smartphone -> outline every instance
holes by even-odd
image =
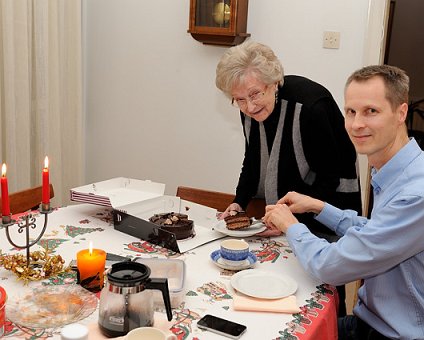
[[[208,330],[215,333],[234,339],[239,339],[246,330],[248,328],[244,325],[240,324],[227,320],[208,314],[207,314],[198,321],[197,324],[200,329]]]

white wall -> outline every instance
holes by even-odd
[[[174,194],[178,185],[196,186],[220,191],[233,192],[238,179],[244,147],[239,115],[214,85],[216,64],[227,47],[204,45],[193,39],[188,32],[189,0],[86,0],[84,4],[85,76],[86,127],[87,133],[86,184],[118,176],[153,180],[167,184],[167,194]],[[280,56],[287,74],[300,74],[326,85],[342,108],[344,82],[350,73],[363,65],[364,46],[369,0],[249,0],[248,30],[252,39],[268,44]],[[324,30],[340,31],[341,37],[340,50],[322,49],[322,35]]]

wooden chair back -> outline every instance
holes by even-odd
[[[29,210],[33,210],[38,209],[42,199],[42,186],[38,186],[33,188],[27,189],[10,194],[9,197],[10,209],[12,214],[16,214],[25,212]],[[50,184],[50,198],[54,198],[54,191],[53,186],[54,185]],[[0,205],[1,203],[1,197],[0,199]]]
[[[371,183],[371,169],[369,165],[368,167],[367,178],[366,182],[365,197],[364,201],[365,200],[363,216],[370,218],[372,209],[373,207],[373,189]]]
[[[178,186],[176,195],[182,199],[196,203],[216,209],[220,212],[223,212],[233,201],[235,196],[232,194],[190,187],[182,186]],[[249,217],[254,217],[259,219],[264,216],[265,212],[265,201],[261,199],[252,199],[249,204],[246,210]]]
[[[370,218],[373,205],[373,189],[371,185],[371,169],[369,165],[368,167],[367,177],[366,181],[365,202],[363,209],[363,216]],[[363,281],[364,280],[360,279],[354,282],[354,288],[352,306],[355,306],[358,300],[358,292],[359,288],[363,285]]]

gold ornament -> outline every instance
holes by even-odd
[[[228,23],[230,19],[230,8],[227,3],[226,5],[224,2],[218,2],[214,7],[213,13],[212,15],[215,22],[219,25],[224,25]]]
[[[27,257],[20,253],[11,255],[3,254],[0,250],[0,266],[3,266],[6,270],[10,270],[18,276],[18,280],[23,280],[26,285],[30,281],[36,281],[46,279],[50,277],[64,272],[70,270],[69,268],[64,268],[64,259],[59,255],[50,255],[48,250],[46,249],[41,251],[35,251],[30,253],[30,265],[27,267]]]

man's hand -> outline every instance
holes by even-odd
[[[286,233],[289,227],[294,224],[299,222],[296,218],[292,213],[289,208],[286,204],[277,204],[275,205],[268,205],[266,208],[266,213],[263,219],[264,223],[272,228],[276,228],[284,233]]]
[[[271,224],[266,225],[267,229],[262,232],[255,234],[255,236],[263,237],[267,237],[278,236],[282,234],[281,230],[280,230]]]
[[[292,213],[302,213],[311,212],[317,214],[321,212],[324,207],[324,202],[306,195],[300,194],[296,192],[292,191],[293,192],[288,192],[285,196],[278,201],[277,204],[283,204],[287,205]]]

